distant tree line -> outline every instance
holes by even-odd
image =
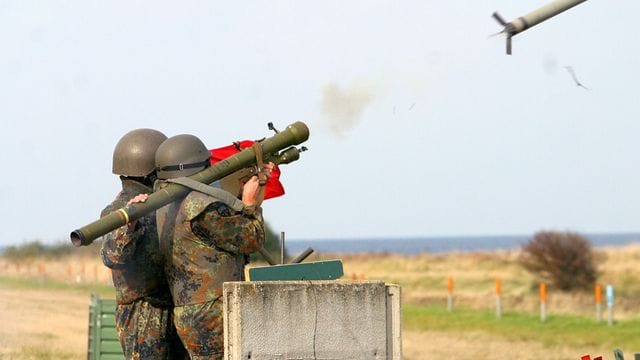
[[[74,247],[69,241],[64,242],[60,241],[51,244],[45,243],[38,239],[25,242],[19,245],[10,245],[5,248],[0,255],[4,257],[4,258],[16,260],[39,257],[50,258],[60,257],[73,254],[78,255],[97,255],[99,251],[99,246],[90,246],[79,248]]]
[[[60,240],[51,244],[45,243],[39,239],[35,239],[23,243],[19,245],[10,245],[0,252],[0,256],[8,259],[17,260],[32,258],[56,258],[70,255],[91,256],[99,256],[101,245],[101,239],[88,246],[76,247],[69,241]],[[280,235],[275,233],[269,226],[266,226],[266,237],[265,248],[275,260],[280,258]],[[252,254],[252,260],[263,260],[259,254]]]

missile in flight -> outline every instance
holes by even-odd
[[[505,28],[500,32],[506,34],[506,53],[511,56],[512,50],[511,38],[517,34],[565,11],[587,0],[555,0],[529,13],[510,22],[506,22],[497,11],[492,14],[493,18]]]

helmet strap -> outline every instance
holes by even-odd
[[[210,165],[210,157],[205,160],[200,162],[187,164],[167,165],[156,170],[161,171],[180,171],[186,169],[190,169],[200,167],[206,167],[209,163]]]

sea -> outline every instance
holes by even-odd
[[[517,249],[532,238],[532,235],[496,235],[494,236],[460,236],[438,237],[419,237],[403,238],[399,237],[381,238],[337,239],[289,240],[285,240],[285,248],[288,254],[295,256],[310,247],[316,252],[333,253],[386,253],[405,254],[459,252],[472,252]],[[640,243],[640,233],[599,233],[597,234],[580,234],[589,240],[593,247],[618,246]]]
[[[332,239],[314,239],[310,240],[286,239],[285,247],[288,254],[294,256],[311,247],[315,252],[332,253],[344,253],[348,254],[367,253],[414,254],[425,253],[472,252],[517,249],[521,248],[524,243],[531,239],[532,235],[488,235],[486,236],[459,236],[437,237],[408,237]],[[594,247],[617,246],[627,245],[636,243],[640,244],[640,233],[602,233],[586,234],[580,233],[589,240]],[[0,254],[4,252],[5,246],[0,246]]]

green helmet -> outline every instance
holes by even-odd
[[[170,137],[160,145],[157,150],[155,156],[155,162],[158,179],[169,179],[187,176],[197,173],[207,167],[210,163],[210,153],[202,141],[194,135],[186,134]]]
[[[119,175],[137,177],[147,176],[155,170],[155,153],[160,144],[168,138],[165,135],[157,130],[141,128],[129,132],[122,137],[116,145],[113,155],[112,173]]]

